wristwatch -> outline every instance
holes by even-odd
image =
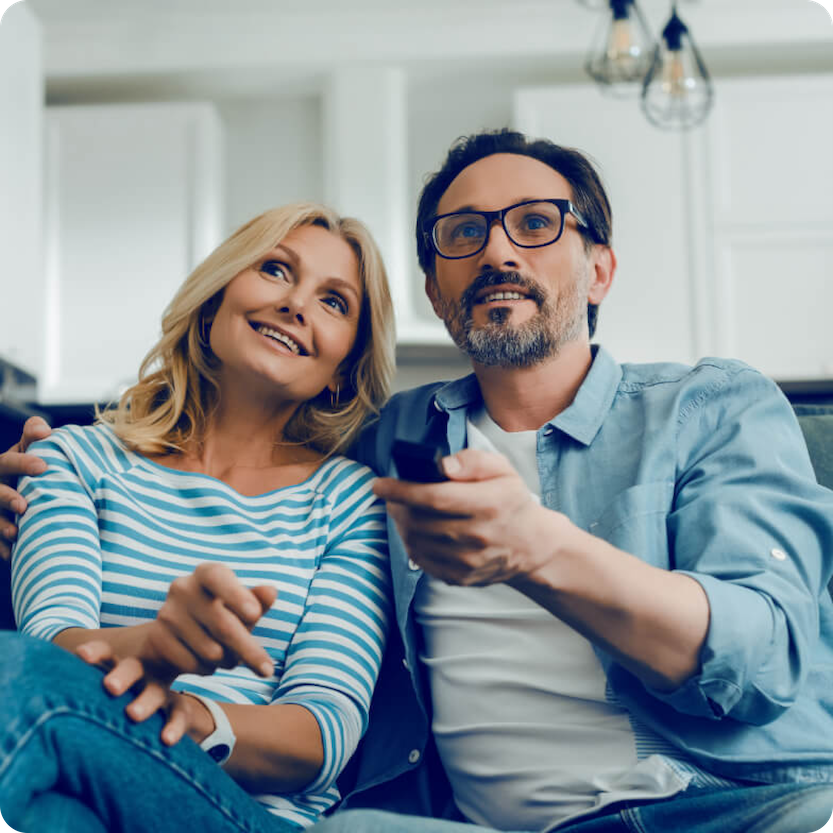
[[[201,741],[199,745],[220,766],[224,765],[232,754],[236,741],[236,736],[225,712],[215,701],[188,691],[188,695],[198,699],[212,715],[215,726],[214,731]]]

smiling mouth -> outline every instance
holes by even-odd
[[[475,305],[488,304],[496,301],[531,300],[528,295],[515,291],[496,291],[484,295],[475,301]]]
[[[264,324],[256,322],[249,322],[252,329],[259,334],[283,345],[295,355],[304,356],[308,355],[307,351],[289,336]]]

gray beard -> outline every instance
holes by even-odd
[[[530,367],[557,355],[565,345],[580,337],[586,316],[586,302],[582,298],[583,281],[576,280],[565,296],[559,297],[555,309],[541,286],[517,273],[490,272],[482,275],[465,291],[458,305],[443,298],[441,304],[443,321],[455,344],[475,362],[481,365],[518,368]],[[475,328],[472,316],[475,295],[486,287],[508,283],[516,284],[528,292],[538,305],[538,311],[531,319],[516,325],[512,323],[510,310],[504,306],[490,309],[488,323]]]

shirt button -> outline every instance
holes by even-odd
[[[544,430],[543,434],[545,435],[543,436],[549,436],[553,433],[555,429],[552,425],[548,425]]]
[[[433,401],[434,408],[438,411],[442,412],[442,407],[439,402],[435,398]]]
[[[787,559],[787,554],[781,549],[777,548],[773,548],[770,553],[772,557],[779,561],[783,561]]]
[[[416,571],[420,569],[421,569],[417,563],[412,559],[409,558],[408,562],[408,566],[411,571]]]
[[[410,667],[407,658],[403,657],[402,662],[403,667],[407,670],[410,670]]]
[[[421,754],[418,749],[412,749],[409,754],[408,759],[409,763],[414,764],[418,762],[420,758]]]

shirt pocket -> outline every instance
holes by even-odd
[[[613,545],[653,565],[665,568],[669,567],[669,556],[668,537],[666,521],[671,510],[674,492],[674,481],[654,481],[629,487],[616,495],[587,529],[590,533],[607,541]]]

